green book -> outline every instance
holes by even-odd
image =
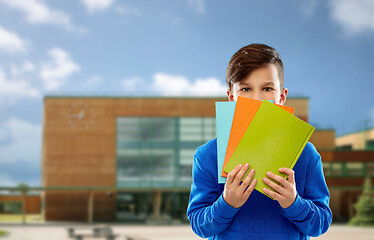
[[[292,169],[296,163],[300,155],[305,147],[315,128],[307,123],[266,100],[264,100],[252,121],[227,164],[223,171],[228,173],[239,164],[250,163],[250,169],[254,168],[256,172],[254,176],[257,180],[256,190],[266,195],[263,191],[263,187],[271,188],[261,181],[268,171],[270,171],[285,178],[287,175],[283,173],[279,173],[279,168],[286,167]],[[243,181],[248,174],[248,173],[243,177]]]

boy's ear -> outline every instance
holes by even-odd
[[[228,100],[230,101],[234,101],[234,96],[231,92],[229,88],[227,91]]]
[[[286,88],[284,88],[281,93],[280,98],[280,105],[284,105],[285,104],[288,92],[288,89]]]

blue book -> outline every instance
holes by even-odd
[[[216,121],[217,143],[217,165],[218,183],[226,183],[226,178],[222,177],[221,174],[225,157],[231,129],[233,119],[235,110],[236,102],[216,102]]]

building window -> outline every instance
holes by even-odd
[[[369,162],[367,163],[366,164],[366,176],[374,177],[374,162]]]
[[[337,146],[337,150],[350,151],[352,150],[352,145],[344,145],[340,146]]]
[[[180,180],[183,181],[191,181],[192,172],[193,156],[196,150],[197,149],[182,149],[180,152]]]
[[[119,117],[117,120],[117,186],[121,187],[140,188],[189,188],[192,181],[192,171],[193,155],[197,147],[203,144],[207,141],[216,137],[215,118],[201,117]]]
[[[325,176],[328,177],[331,175],[330,172],[331,167],[331,163],[330,163],[326,162],[328,163],[323,163],[323,171]]]
[[[342,168],[342,164],[340,163],[333,163],[331,166],[331,175],[334,176],[342,176],[343,174]]]
[[[367,141],[366,142],[366,150],[374,150],[374,140],[369,140]]]
[[[359,177],[374,176],[374,163],[354,162],[332,162],[334,163],[328,162],[330,163],[324,163],[323,165],[324,175],[327,177]]]
[[[187,118],[181,118],[180,121],[180,140],[183,141],[207,141],[211,139],[216,137],[216,135],[215,118],[204,118],[194,117],[191,117]]]
[[[363,177],[365,175],[363,165],[364,167],[363,163],[354,163],[350,162],[352,163],[346,163],[346,169],[348,178],[349,177]]]
[[[5,203],[0,203],[0,213],[10,214],[21,214],[22,212],[22,203],[20,202],[3,202]]]

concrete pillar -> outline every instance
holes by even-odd
[[[26,190],[22,190],[22,224],[24,224],[25,226],[26,222]]]
[[[88,221],[89,223],[93,223],[93,219],[94,207],[94,193],[93,191],[89,191],[88,194]]]
[[[161,190],[158,190],[153,192],[153,206],[154,220],[160,220],[160,213],[162,193]]]

